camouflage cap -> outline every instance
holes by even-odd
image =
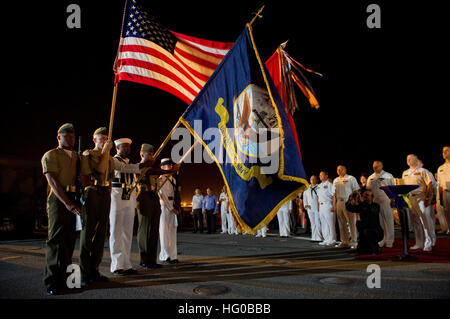
[[[101,127],[97,129],[94,132],[93,136],[100,135],[98,134],[103,135],[108,135],[108,133],[109,133],[107,128],[105,127]]]
[[[141,147],[141,152],[147,152],[147,153],[149,152],[154,153],[154,149],[155,150],[153,145],[145,143],[143,143]]]
[[[63,133],[73,133],[75,132],[73,124],[69,123],[66,123],[62,125],[58,130],[58,134]]]

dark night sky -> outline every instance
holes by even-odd
[[[379,159],[385,163],[385,169],[398,177],[406,167],[406,155],[415,152],[434,173],[442,161],[441,147],[449,142],[448,102],[444,99],[446,79],[439,76],[448,72],[448,51],[444,46],[449,33],[444,10],[437,5],[419,6],[409,2],[361,1],[311,1],[290,2],[274,1],[181,2],[163,1],[148,1],[147,5],[164,26],[177,32],[212,40],[234,42],[259,6],[266,4],[262,19],[253,24],[255,41],[263,60],[267,59],[280,43],[290,39],[286,51],[306,66],[324,74],[324,79],[312,75],[308,77],[316,92],[321,108],[314,111],[299,97],[301,105],[295,116],[305,169],[308,175],[327,169],[334,178],[337,164],[347,165],[349,173],[358,177],[361,172],[371,172],[372,160]],[[108,125],[113,85],[112,67],[118,44],[122,17],[123,1],[65,1],[20,3],[20,9],[16,3],[10,12],[23,11],[20,17],[15,13],[5,23],[11,27],[3,37],[3,48],[8,54],[3,61],[3,76],[8,81],[3,96],[1,124],[2,138],[1,157],[22,158],[39,161],[43,153],[56,145],[56,130],[62,123],[71,122],[83,137],[84,148],[93,147],[90,138],[96,127]],[[133,149],[135,159],[142,141],[159,145],[187,106],[184,102],[158,89],[129,82],[120,82],[113,138],[128,136],[134,140]],[[184,188],[183,197],[188,198],[194,186],[213,186],[217,191],[222,183],[216,164],[185,164],[180,172]],[[382,29],[368,29],[366,25],[366,6],[374,2],[381,6]],[[72,2],[81,6],[81,29],[67,29],[66,24],[66,8]]]

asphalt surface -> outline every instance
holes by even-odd
[[[0,241],[0,299],[96,299],[100,298],[125,299],[291,299],[328,299],[343,298],[347,299],[450,298],[450,264],[436,263],[420,263],[412,261],[373,261],[355,260],[355,251],[320,246],[301,236],[281,238],[274,232],[270,232],[266,238],[257,238],[251,235],[205,234],[194,234],[190,232],[178,232],[179,264],[166,266],[156,270],[145,270],[139,267],[139,255],[135,237],[132,248],[132,261],[138,271],[137,275],[122,277],[113,276],[109,271],[110,261],[108,243],[105,241],[105,252],[100,271],[110,278],[110,282],[94,284],[86,288],[72,289],[58,296],[46,295],[42,280],[45,251],[45,239],[38,239],[7,241]],[[380,288],[367,288],[367,277],[372,274],[367,271],[367,267],[374,262],[381,267]],[[78,264],[79,243],[77,243],[73,261]]]

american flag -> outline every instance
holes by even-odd
[[[197,94],[220,63],[234,43],[212,41],[196,38],[171,31],[161,25],[135,0],[127,0],[125,7],[122,31],[118,52],[114,67],[117,82],[124,80],[135,82],[156,87],[176,96],[187,103],[190,104]]]

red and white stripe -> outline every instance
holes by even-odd
[[[121,38],[117,60],[116,81],[126,80],[156,87],[176,96],[189,104],[191,103],[232,46],[234,43],[222,42],[216,42],[192,37],[170,31],[178,38],[173,55],[155,43],[145,39],[133,37],[129,37]]]

